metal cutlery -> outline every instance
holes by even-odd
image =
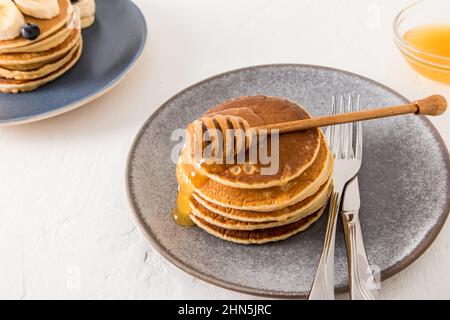
[[[359,218],[360,198],[358,177],[356,177],[346,185],[343,199],[341,215],[343,223],[345,236],[348,259],[350,299],[354,300],[375,300],[378,296],[377,288],[373,274],[367,258]]]
[[[335,158],[333,179],[334,187],[330,200],[328,222],[324,244],[319,263],[308,300],[331,300],[335,298],[334,287],[334,262],[335,240],[336,227],[338,214],[344,189],[347,183],[355,177],[359,171],[361,166],[362,146],[360,136],[360,130],[357,131],[356,153],[353,149],[353,123],[348,123],[335,126],[329,127],[326,134],[331,151]],[[360,107],[360,97],[356,96],[356,105],[354,99],[351,95],[346,100],[342,95],[338,103],[336,97],[333,97],[332,104],[332,115],[341,114],[345,112],[359,111]]]

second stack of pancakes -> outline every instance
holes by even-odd
[[[279,135],[279,164],[278,171],[270,176],[261,174],[262,164],[237,164],[215,172],[194,165],[192,157],[186,149],[182,151],[178,165],[178,182],[200,175],[204,177],[200,183],[194,183],[194,190],[190,198],[190,217],[196,225],[217,237],[230,241],[247,244],[258,244],[285,239],[304,230],[320,218],[328,201],[332,188],[331,174],[333,169],[333,159],[322,133],[318,128],[301,132]],[[309,118],[309,114],[301,107],[287,100],[263,96],[239,97],[238,98],[227,101],[210,110],[205,116],[216,114],[224,114],[242,117],[252,126],[278,123]]]
[[[7,93],[14,93],[31,91],[59,77],[76,64],[82,54],[82,38],[80,29],[72,19],[76,19],[73,14],[73,8],[70,0],[59,0],[60,12],[58,16],[48,20],[35,18],[25,15],[25,22],[37,25],[40,29],[40,34],[38,38],[32,41],[20,37],[10,40],[0,41],[0,92]]]

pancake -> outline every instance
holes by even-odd
[[[71,5],[70,0],[58,0],[60,7],[60,11],[59,15],[51,19],[39,19],[25,15],[24,16],[26,23],[30,23],[35,24],[39,26],[41,32],[38,38],[32,41],[21,37],[9,40],[0,41],[0,53],[4,50],[26,46],[36,42],[40,41],[63,27],[68,21],[72,14],[73,10],[72,3]]]
[[[79,41],[81,37],[80,30],[73,29],[66,39],[59,45],[49,50],[41,52],[15,53],[0,54],[0,66],[7,67],[13,65],[26,65],[38,63],[47,62],[64,55],[74,47]]]
[[[327,203],[332,190],[331,185],[324,189],[323,196],[311,205],[310,210],[302,212],[298,214],[288,216],[284,219],[272,220],[268,216],[266,221],[242,221],[228,218],[218,214],[210,210],[194,199],[191,199],[191,214],[211,224],[225,229],[234,230],[254,230],[270,228],[281,226],[293,223],[310,215],[313,214]],[[251,218],[248,215],[247,218]]]
[[[199,168],[202,174],[221,184],[236,188],[256,189],[283,185],[298,177],[312,165],[318,155],[320,144],[320,129],[312,129],[299,132],[284,134],[279,136],[279,166],[277,171],[269,175],[262,174],[261,170],[270,166],[261,164],[259,160],[257,164],[239,164],[231,167],[223,165]],[[204,116],[210,116],[218,114],[231,115],[243,118],[251,127],[311,118],[306,111],[296,104],[287,100],[274,97],[260,96],[250,96],[232,99],[222,103],[208,111]],[[189,157],[193,160],[193,150]],[[271,151],[269,142],[269,155]]]
[[[333,167],[333,158],[326,144],[325,139],[321,133],[320,150],[316,160],[308,169],[295,179],[281,186],[277,186],[264,189],[245,189],[235,188],[221,184],[214,180],[208,179],[196,188],[195,193],[204,199],[219,206],[242,210],[264,212],[277,210],[285,208],[303,200],[316,193],[329,177]],[[181,165],[185,174],[194,170],[193,166],[187,163],[182,163]],[[183,152],[179,161],[182,162],[183,158]]]
[[[61,59],[64,55],[64,54],[61,55],[47,61],[40,62],[36,63],[26,64],[13,65],[15,64],[4,66],[5,65],[0,65],[0,69],[1,68],[12,71],[26,71],[35,70],[41,68],[50,63],[53,63]]]
[[[29,81],[18,80],[14,80],[10,79],[0,78],[0,92],[7,93],[14,93],[25,92],[34,90],[43,85],[56,79],[65,73],[73,67],[79,59],[81,55],[82,51],[82,40],[80,37],[77,51],[71,60],[54,72],[42,78],[37,79]]]
[[[332,180],[330,176],[325,184],[323,184],[317,192],[311,196],[291,206],[278,210],[268,212],[248,211],[222,207],[208,201],[195,194],[194,193],[190,203],[192,210],[196,211],[199,214],[214,216],[218,221],[219,218],[232,220],[234,225],[238,221],[251,223],[274,222],[280,222],[280,223],[300,217],[301,218],[311,214],[316,211],[328,201],[332,188]]]
[[[20,53],[35,52],[39,52],[49,50],[59,45],[65,41],[71,33],[72,30],[67,28],[68,27],[64,26],[53,34],[39,41],[35,41],[28,45],[20,47],[7,49],[4,50],[0,53]]]
[[[262,244],[277,241],[284,240],[306,229],[320,218],[325,208],[324,207],[314,213],[300,220],[287,225],[272,228],[248,231],[238,230],[231,230],[219,227],[209,223],[202,219],[192,214],[190,216],[192,220],[198,227],[215,236],[224,240],[242,244]]]
[[[255,163],[250,163],[249,150],[246,150],[246,162],[242,164],[207,164],[194,161],[194,152],[189,141],[182,150],[176,168],[176,175],[179,186],[179,194],[177,200],[177,208],[174,212],[175,221],[181,221],[180,217],[184,217],[209,233],[224,240],[245,244],[261,244],[285,239],[307,228],[317,220],[323,213],[333,188],[332,176],[334,160],[320,128],[279,135],[279,145],[271,146],[270,136],[267,144],[269,159],[274,152],[278,152],[278,167],[270,174],[264,174],[263,170],[274,164],[263,164],[260,159]],[[274,97],[260,96],[233,98],[218,105],[206,113],[203,117],[212,117],[216,115],[228,115],[242,118],[252,127],[311,118],[302,107],[287,100]],[[189,125],[187,134],[192,133],[193,127]],[[224,125],[215,121],[214,126]],[[258,149],[259,154],[266,149]]]
[[[23,71],[18,71],[6,69],[0,67],[0,77],[9,79],[22,80],[31,80],[41,78],[54,72],[70,61],[75,54],[78,50],[78,45],[70,50],[66,55],[61,58],[58,58],[56,61],[45,64],[39,68],[33,70]]]

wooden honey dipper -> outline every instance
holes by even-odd
[[[234,154],[238,154],[243,148],[248,149],[252,141],[253,136],[263,130],[269,133],[272,130],[278,130],[280,134],[301,131],[309,129],[361,121],[395,116],[409,114],[413,114],[435,116],[442,115],[447,110],[447,101],[442,95],[434,95],[429,97],[406,104],[352,112],[321,117],[275,124],[251,127],[247,121],[239,117],[226,115],[214,115],[196,120],[197,130],[194,130],[194,140],[202,143],[203,148],[217,138],[217,132],[222,133],[223,143],[230,142],[230,132],[235,132],[239,131],[244,134],[238,134],[234,136]],[[204,141],[205,132],[210,135],[208,141]],[[225,155],[227,149],[225,145],[224,150]]]

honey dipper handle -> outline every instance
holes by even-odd
[[[447,108],[447,101],[443,96],[435,95],[408,104],[386,107],[349,113],[330,116],[326,116],[315,118],[257,127],[253,128],[257,131],[264,129],[269,130],[278,129],[281,133],[285,133],[298,131],[327,126],[366,120],[375,119],[408,114],[417,114],[435,116],[443,114]]]

